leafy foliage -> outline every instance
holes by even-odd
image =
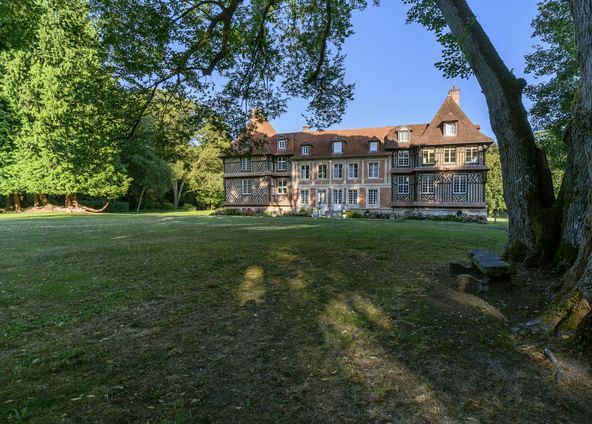
[[[489,215],[495,212],[499,212],[506,211],[506,206],[503,191],[503,185],[501,163],[499,149],[498,145],[492,145],[487,151],[486,161],[489,168],[485,189],[486,191],[486,207]]]
[[[549,130],[536,132],[535,135],[537,143],[545,152],[551,173],[553,184],[554,192],[556,196],[558,195],[562,182],[567,162],[567,156],[566,147],[561,137],[557,135],[557,132],[552,129]]]

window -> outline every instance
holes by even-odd
[[[309,155],[310,150],[310,146],[306,145],[302,146],[301,147],[301,155]]]
[[[343,191],[340,189],[334,189],[333,192],[333,204],[343,204]]]
[[[300,179],[304,180],[308,180],[310,177],[310,165],[301,165],[300,170]]]
[[[342,179],[343,177],[343,164],[334,164],[333,169],[333,178],[336,179]]]
[[[372,152],[377,152],[378,150],[378,142],[376,141],[370,141],[369,144],[369,151]]]
[[[479,161],[479,148],[477,147],[467,147],[466,150],[466,163],[471,164],[477,164]]]
[[[279,157],[277,160],[277,170],[280,171],[286,171],[287,169],[287,159],[284,157]]]
[[[351,189],[349,190],[348,191],[348,204],[351,205],[358,205],[358,190],[356,189]]]
[[[245,195],[250,195],[252,186],[251,184],[251,180],[247,179],[243,179],[242,182],[242,194]]]
[[[349,163],[348,166],[348,179],[357,179],[358,177],[358,164],[356,163]]]
[[[279,139],[278,142],[278,149],[283,150],[287,149],[286,148],[286,140],[284,139]]]
[[[250,158],[241,158],[241,171],[246,172],[250,172],[251,170],[251,162]]]
[[[409,142],[410,140],[410,131],[408,130],[399,130],[398,133],[398,141],[401,142]]]
[[[368,165],[368,178],[379,178],[379,163],[377,162],[370,162]]]
[[[317,170],[317,178],[320,179],[327,179],[327,164],[319,164]]]
[[[333,153],[338,154],[343,153],[343,142],[341,141],[334,141],[333,144]]]
[[[421,179],[421,193],[424,194],[434,194],[434,175],[423,175]]]
[[[398,159],[398,167],[408,167],[409,165],[409,150],[399,150],[397,155]]]
[[[433,165],[435,162],[435,149],[433,148],[424,148],[422,152],[422,164],[425,165]]]
[[[368,192],[368,199],[367,204],[369,207],[374,206],[374,207],[378,206],[378,189],[369,189]]]
[[[444,163],[447,164],[455,164],[456,162],[456,148],[445,148],[444,151]]]
[[[278,180],[277,183],[277,194],[287,194],[287,181],[285,180]]]
[[[445,122],[444,125],[444,136],[456,136],[457,134],[457,123],[455,122]]]
[[[398,189],[397,191],[399,195],[405,195],[409,194],[409,176],[398,176],[397,179],[397,183]]]
[[[458,195],[467,193],[467,175],[465,174],[460,174],[458,175],[453,175],[453,194]]]
[[[318,205],[328,205],[327,190],[322,189],[324,190],[318,190],[317,194],[318,200]]]
[[[304,189],[300,190],[300,204],[304,206],[308,206],[309,204],[309,190],[307,189]]]

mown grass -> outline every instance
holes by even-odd
[[[463,260],[471,247],[500,250],[506,237],[505,224],[490,225],[411,221],[325,220],[207,216],[197,213],[0,216],[0,421],[43,423],[70,422],[156,422],[160,423],[253,422],[586,422],[592,412],[589,393],[575,394],[555,382],[553,368],[528,352],[509,331],[512,324],[533,314],[543,298],[540,282],[523,277],[522,286],[512,291],[477,296],[456,292],[445,270],[449,260]]]

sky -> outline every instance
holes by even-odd
[[[482,132],[494,138],[490,125],[485,99],[475,78],[450,80],[443,77],[433,64],[441,59],[441,50],[434,35],[418,24],[405,25],[405,15],[407,8],[401,0],[382,0],[380,7],[370,7],[362,12],[356,12],[353,18],[354,34],[346,41],[345,50],[347,55],[346,68],[347,81],[355,83],[354,100],[350,102],[341,123],[330,128],[358,128],[430,122],[451,87],[455,85],[461,89],[461,106],[473,123],[481,125]],[[532,30],[530,23],[536,12],[537,0],[469,0],[469,4],[504,61],[520,77],[531,78],[524,74],[524,55],[532,51],[532,46],[536,41],[531,38]],[[305,123],[302,114],[306,108],[306,102],[296,99],[291,101],[285,114],[271,121],[277,132],[299,131]]]

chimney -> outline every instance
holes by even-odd
[[[303,133],[304,132],[308,132],[310,131],[310,127],[308,125],[304,125],[302,128]]]
[[[460,107],[460,89],[455,86],[453,86],[449,91],[448,96],[452,98],[453,102],[454,100]]]

